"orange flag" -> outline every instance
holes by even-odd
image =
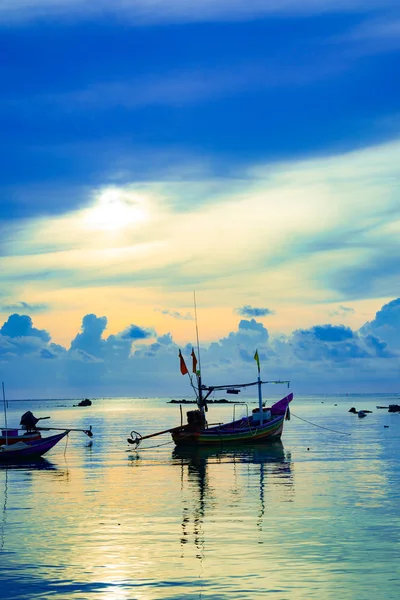
[[[181,374],[183,375],[188,374],[188,370],[186,366],[185,362],[180,350],[179,351],[179,355],[178,355],[180,359],[180,366]]]
[[[193,347],[192,349],[191,355],[192,357],[192,367],[193,373],[197,374],[197,359]]]

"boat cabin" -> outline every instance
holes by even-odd
[[[255,425],[260,423],[260,412],[258,407],[252,410],[252,421]],[[267,421],[271,420],[272,416],[271,409],[267,408],[263,408],[262,414],[263,418],[263,422],[267,422]]]

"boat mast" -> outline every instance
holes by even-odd
[[[195,291],[193,292],[194,298],[194,311],[195,315],[196,337],[197,341],[198,361],[198,369],[196,374],[197,378],[198,386],[198,405],[204,422],[206,421],[205,414],[205,410],[206,404],[204,400],[203,395],[201,379],[201,361],[199,341],[198,324],[197,315],[196,296]]]
[[[5,393],[4,382],[2,382],[3,403],[4,407],[5,427],[5,433],[6,445],[8,445],[8,428],[7,419],[6,402]]]
[[[260,424],[262,427],[263,423],[263,412],[262,391],[261,387],[260,366],[258,353],[257,349],[254,358],[257,362],[258,374],[258,378],[257,382],[258,386],[259,410]]]

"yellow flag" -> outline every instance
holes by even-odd
[[[254,357],[255,361],[256,360],[258,368],[258,372],[260,372],[260,365],[258,353],[258,350],[256,350]]]

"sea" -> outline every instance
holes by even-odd
[[[290,420],[285,422],[281,443],[271,445],[177,451],[168,433],[144,440],[136,450],[126,442],[132,430],[145,436],[180,424],[180,407],[168,398],[95,398],[90,407],[76,407],[77,399],[28,400],[8,402],[7,425],[16,427],[23,412],[31,410],[36,417],[50,416],[42,425],[62,428],[93,429],[93,439],[80,432],[72,432],[36,464],[0,466],[0,598],[10,600],[56,599],[77,600],[235,599],[308,600],[398,600],[400,594],[400,415],[378,407],[400,402],[399,395],[294,395]],[[256,406],[253,398],[242,399],[245,404],[210,404],[208,422],[225,422],[246,413]],[[371,410],[364,419],[348,412],[353,405],[358,410]],[[195,407],[183,405],[183,413]]]

